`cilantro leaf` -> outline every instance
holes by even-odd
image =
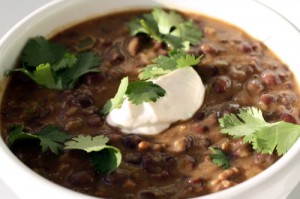
[[[43,86],[50,88],[56,88],[57,86],[56,80],[55,79],[54,74],[51,69],[51,67],[49,63],[45,64],[41,64],[38,66],[37,66],[35,71],[33,71],[32,75],[32,79],[37,83]]]
[[[142,19],[136,18],[134,19],[130,22],[128,23],[128,27],[131,31],[132,36],[133,35],[136,35],[142,33],[148,34],[147,33],[147,32],[145,28],[146,27],[143,27],[141,23],[142,23],[141,20]]]
[[[128,25],[132,35],[142,34],[146,34],[150,36],[156,40],[160,42],[165,42],[174,49],[185,49],[185,50],[189,49],[190,44],[196,45],[203,35],[197,26],[190,20],[188,21],[184,20],[182,16],[177,13],[173,11],[167,12],[160,8],[156,8],[150,13],[144,14],[141,19],[135,19],[131,21]]]
[[[15,142],[19,140],[34,139],[39,140],[42,148],[42,152],[44,152],[48,150],[49,149],[52,153],[57,154],[63,149],[63,144],[66,140],[70,138],[71,137],[62,131],[57,127],[50,125],[45,126],[41,131],[35,134],[30,133],[26,130],[24,126],[20,125],[14,125],[10,130],[9,136],[8,138],[8,142],[10,146],[14,144]]]
[[[157,26],[157,24],[155,20],[151,14],[145,14],[143,19],[140,20],[140,23],[142,27],[140,29],[141,33],[145,33],[152,36],[155,40],[162,41],[161,34],[160,36],[159,30]]]
[[[42,148],[42,152],[44,152],[48,150],[48,149],[55,154],[57,154],[62,150],[63,146],[63,144],[66,140],[71,138],[71,136],[66,134],[62,131],[61,131],[59,127],[48,125],[49,126],[45,126],[37,135],[37,136],[40,140],[40,144]]]
[[[173,11],[171,11],[168,13],[164,11],[160,8],[154,8],[152,12],[152,15],[157,24],[158,28],[160,33],[165,34],[167,34],[171,32],[171,29],[175,27],[179,24],[183,22],[184,22],[184,20],[181,15],[178,14]]]
[[[120,108],[124,100],[124,96],[126,92],[128,85],[128,77],[126,77],[122,79],[117,92],[115,96],[108,101],[107,101],[102,110],[103,115],[104,114],[108,114],[111,111],[116,108]]]
[[[153,78],[164,75],[176,69],[176,60],[166,56],[161,55],[158,57],[153,59],[153,64],[148,65],[140,70],[139,79],[143,80],[147,80],[148,79]]]
[[[128,97],[128,100],[137,105],[142,103],[145,102],[156,102],[158,98],[162,97],[166,94],[165,90],[158,85],[150,81],[138,81],[128,82],[128,77],[124,77],[121,81],[120,85],[116,94],[114,98],[112,98],[108,101],[107,101],[102,110],[102,114],[107,114],[111,111],[116,108],[120,108],[126,96]]]
[[[135,82],[130,82],[126,91],[126,95],[128,96],[128,100],[137,105],[142,103],[144,102],[148,102],[153,101],[151,102],[156,102],[158,98],[162,97],[165,95],[166,91],[158,85],[150,81],[133,81]]]
[[[210,154],[211,159],[212,157],[212,162],[217,165],[217,166],[222,167],[225,169],[228,169],[230,166],[230,162],[229,158],[222,150],[217,147],[209,147],[209,148],[212,152],[212,154]]]
[[[182,38],[183,41],[188,42],[188,44],[191,44],[196,45],[199,41],[201,37],[202,39],[203,34],[199,29],[198,27],[194,25],[194,23],[190,20],[191,21],[186,21],[182,23],[178,24],[177,29],[172,32],[171,34],[178,37]]]
[[[295,124],[288,123],[283,121],[273,123],[269,123],[264,120],[262,112],[258,109],[254,107],[250,107],[239,110],[241,111],[237,115],[233,114],[229,114],[219,119],[219,121],[221,128],[221,132],[233,136],[234,138],[238,138],[243,137],[243,142],[252,144],[254,149],[259,152],[263,153],[267,153],[271,154],[276,150],[278,155],[282,155],[286,153],[297,140],[300,136],[300,126]]]
[[[182,56],[177,59],[176,60],[177,63],[176,68],[182,68],[184,67],[197,65],[200,61],[202,59],[203,55],[202,55],[197,58],[196,59],[194,55],[186,54],[188,55]]]
[[[63,82],[64,88],[73,88],[80,77],[86,74],[87,73],[95,72],[99,72],[99,70],[95,68],[98,66],[99,66],[100,61],[101,61],[99,57],[94,53],[89,53],[82,53],[78,54],[77,58],[77,62],[62,73],[61,75]]]
[[[73,137],[73,141],[69,141],[65,143],[65,149],[78,149],[83,150],[89,153],[95,151],[101,151],[106,145],[109,139],[106,136],[100,135],[93,138],[91,136],[87,136],[79,135],[78,137],[74,138]]]
[[[116,170],[119,166],[121,162],[122,158],[122,156],[119,150],[115,147],[111,146],[107,146],[102,150],[98,152],[92,152],[90,155],[91,160],[92,162],[95,166],[96,171],[100,172],[101,173],[110,173]]]
[[[70,53],[65,53],[64,56],[58,63],[54,64],[53,64],[52,68],[55,72],[56,71],[63,69],[72,67],[77,61],[77,57],[74,54]]]
[[[277,124],[271,127],[265,127],[260,130],[262,131],[257,131],[255,136],[254,136],[252,141],[253,147],[256,151],[263,153],[268,153],[270,154],[276,149],[278,155],[282,155],[284,154],[290,149],[300,136],[300,126],[290,123],[281,121],[274,124]]]
[[[31,72],[25,68],[19,68],[9,71],[9,73],[14,72],[22,72],[38,84],[47,88],[52,89],[60,89],[64,86],[62,86],[62,82],[60,78],[56,79],[55,76],[54,72],[51,69],[51,68],[50,64],[46,63],[48,64],[41,64],[38,66],[36,68],[33,72]]]
[[[10,146],[14,144],[17,140],[36,139],[37,139],[37,136],[29,133],[25,130],[24,126],[20,125],[15,125],[10,128],[10,132],[8,138],[8,145]]]
[[[13,72],[22,72],[38,84],[47,88],[60,90],[74,87],[81,76],[91,72],[100,72],[96,68],[100,63],[100,58],[93,53],[80,53],[77,55],[67,52],[67,49],[59,44],[53,43],[49,41],[42,37],[36,37],[29,40],[25,46],[22,52],[21,58],[21,62],[23,67],[11,70],[6,74],[10,74]]]
[[[139,79],[144,80],[145,80],[158,77],[166,74],[170,72],[179,68],[187,67],[195,65],[197,65],[203,57],[203,55],[202,55],[197,58],[193,55],[188,54],[182,51],[170,51],[168,56],[164,56],[162,55],[158,57],[153,59],[153,63],[149,65],[148,65],[140,70]]]
[[[35,68],[37,66],[41,64],[47,64],[45,63],[53,64],[62,59],[63,58],[66,51],[66,48],[59,44],[55,43],[48,42],[44,37],[39,36],[29,39],[29,40],[25,46],[21,54],[21,62],[27,67],[31,67]]]
[[[244,109],[240,109],[240,113],[236,115],[234,114],[228,114],[219,120],[220,125],[222,128],[221,132],[224,133],[228,134],[234,137],[235,138],[239,138],[244,136],[244,141],[249,143],[252,139],[254,134],[253,133],[260,129],[262,127],[268,127],[273,124],[271,124],[267,123],[263,118],[261,110],[252,107]]]
[[[122,158],[121,152],[116,147],[105,145],[108,141],[107,137],[102,135],[96,136],[95,137],[79,135],[77,138],[73,138],[73,140],[65,143],[65,149],[74,149],[83,150],[90,154],[89,155],[93,164],[94,164],[96,170],[101,173],[110,173],[117,169],[119,166],[121,162]]]

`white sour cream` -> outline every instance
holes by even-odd
[[[166,95],[160,98],[155,102],[145,102],[139,105],[135,105],[126,99],[122,105],[121,108],[112,110],[107,116],[106,120],[109,125],[120,128],[121,132],[127,133],[153,135],[160,133],[167,128],[173,123],[180,120],[185,120],[191,118],[195,112],[199,109],[202,104],[204,99],[205,89],[201,79],[195,70],[191,67],[180,68],[165,75],[152,80],[156,84],[162,87],[166,91]]]

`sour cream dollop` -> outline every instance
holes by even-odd
[[[156,84],[157,84],[166,90],[166,95],[160,98],[155,102],[147,102],[137,105],[133,104],[125,98],[121,108],[112,110],[107,116],[106,120],[109,125],[120,128],[121,132],[127,133],[153,135],[160,133],[169,127],[173,123],[180,120],[186,120],[192,117],[195,112],[199,109],[202,104],[204,99],[205,89],[201,79],[195,70],[191,67],[187,67],[178,69],[152,80]]]

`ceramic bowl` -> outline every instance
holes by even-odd
[[[299,52],[297,52],[300,48],[300,34],[293,25],[274,12],[270,9],[254,1],[248,0],[239,1],[229,0],[224,1],[218,0],[134,0],[127,1],[121,0],[55,0],[32,13],[21,21],[6,34],[0,41],[0,77],[2,81],[0,88],[0,95],[1,97],[5,86],[5,79],[4,72],[8,69],[12,68],[16,62],[17,58],[28,38],[40,35],[49,37],[61,30],[88,19],[99,16],[118,11],[142,8],[151,8],[155,6],[160,6],[190,12],[200,13],[226,21],[239,27],[247,32],[252,36],[262,41],[277,54],[280,59],[287,64],[294,73],[297,79],[300,79],[300,70],[296,70],[300,65]],[[285,198],[297,184],[300,180],[299,174],[300,172],[300,140],[298,140],[292,148],[278,161],[260,174],[236,186],[220,192],[201,197],[201,199],[208,199],[273,198]],[[31,170],[15,157],[5,144],[0,138],[0,160],[1,164],[0,175],[3,180],[9,185],[20,198],[36,198],[51,199],[55,198],[74,199],[78,198],[83,199],[92,198],[92,197],[72,191],[55,184],[40,176]]]

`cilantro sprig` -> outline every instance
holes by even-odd
[[[87,152],[90,156],[91,160],[95,167],[95,170],[101,173],[110,173],[117,169],[121,163],[122,155],[119,149],[113,146],[107,145],[108,140],[109,141],[108,137],[101,135],[93,137],[89,136],[80,135],[72,138],[72,136],[67,134],[58,127],[52,125],[48,125],[42,128],[39,132],[35,133],[30,132],[28,129],[21,125],[15,125],[11,127],[10,132],[8,138],[8,144],[11,148],[16,142],[23,140],[39,140],[42,152],[50,151],[57,155],[65,149],[78,150],[83,150]]]
[[[14,125],[10,130],[8,141],[8,144],[11,146],[16,142],[20,140],[24,140],[29,139],[39,140],[42,151],[43,152],[50,150],[52,153],[57,154],[61,151],[63,150],[63,145],[66,140],[71,138],[71,136],[65,133],[57,127],[56,126],[48,125],[43,128],[42,128],[40,132],[34,134],[28,131],[24,126],[20,125]]]
[[[76,55],[67,51],[65,47],[59,44],[48,41],[43,37],[36,37],[29,40],[22,51],[20,60],[22,67],[18,68],[8,71],[8,75],[14,72],[22,72],[38,84],[44,87],[51,89],[56,89],[58,90],[72,88],[75,86],[80,77],[87,73],[94,72],[100,72],[97,68],[100,64],[100,58],[94,53],[88,52],[80,53]]]
[[[108,101],[107,101],[102,110],[102,114],[107,114],[111,111],[116,108],[120,108],[126,96],[127,98],[128,96],[128,100],[132,102],[133,104],[138,105],[144,102],[156,102],[158,98],[163,97],[166,93],[166,91],[158,85],[153,83],[152,81],[137,81],[129,82],[128,77],[124,77],[121,81],[117,92],[115,96]]]
[[[166,12],[160,8],[156,8],[150,13],[144,14],[142,18],[135,19],[131,21],[128,25],[132,35],[142,34],[146,34],[158,41],[167,43],[171,48],[176,49],[185,49],[185,50],[189,49],[190,44],[194,45],[197,44],[203,35],[203,34],[195,24],[190,20],[186,20],[179,14],[174,11]]]
[[[224,167],[222,168],[227,169],[230,167],[230,162],[229,158],[220,148],[216,147],[211,147],[208,149],[210,149],[212,153],[210,155],[211,158],[213,163],[220,167]]]
[[[105,136],[101,135],[95,137],[79,135],[78,137],[73,138],[73,140],[71,141],[66,142],[65,145],[64,149],[71,149],[82,150],[86,151],[89,155],[93,164],[94,164],[96,170],[101,173],[110,173],[117,169],[121,163],[122,157],[121,153],[118,148],[112,146],[106,145],[109,139]]]
[[[169,52],[169,56],[160,56],[154,59],[152,64],[148,65],[140,70],[139,77],[141,81],[137,81],[129,82],[127,77],[122,79],[117,92],[115,96],[108,101],[104,106],[102,112],[103,114],[107,114],[111,111],[116,108],[120,108],[126,96],[130,100],[133,104],[138,105],[144,102],[155,102],[161,97],[165,96],[166,91],[158,85],[153,83],[152,81],[143,81],[146,80],[152,79],[166,74],[177,69],[185,67],[189,67],[195,65],[199,63],[203,57],[203,55],[196,58],[194,55],[188,54],[181,50],[173,50]]]
[[[170,51],[168,56],[165,56],[161,55],[158,57],[153,59],[153,63],[149,65],[148,65],[140,70],[139,79],[144,80],[155,78],[159,76],[164,75],[170,72],[179,68],[187,67],[196,65],[200,62],[204,55],[200,55],[197,59],[194,54],[188,54],[182,51]]]
[[[276,151],[278,155],[282,155],[286,153],[292,146],[297,140],[300,136],[300,125],[289,123],[282,121],[271,123],[266,122],[263,117],[262,111],[254,107],[242,108],[238,114],[227,114],[222,118],[218,119],[221,127],[221,132],[232,136],[235,138],[239,138],[243,137],[243,141],[246,143],[250,143],[257,152],[266,153],[270,154]]]
[[[149,65],[140,70],[139,78],[141,81],[128,82],[128,78],[126,77],[122,79],[116,95],[105,104],[102,110],[102,114],[107,114],[115,108],[120,108],[126,96],[133,104],[138,105],[144,102],[156,102],[158,98],[162,97],[167,93],[164,89],[150,81],[142,81],[164,75],[176,69],[195,65],[199,63],[202,57],[201,55],[197,58],[193,55],[188,54],[183,51],[189,48],[190,44],[197,44],[202,36],[202,33],[196,25],[191,21],[184,20],[182,16],[174,12],[175,11],[166,12],[160,8],[156,8],[150,13],[144,14],[142,18],[131,21],[128,25],[132,35],[136,35],[141,33],[149,35],[160,42],[165,42],[173,49],[169,52],[169,56],[160,56],[154,59],[152,64]]]
[[[151,81],[132,81],[134,82],[130,82],[128,86],[125,94],[128,96],[128,100],[137,105],[142,103],[145,102],[156,102],[158,98],[163,97],[166,93],[166,92],[163,88],[156,84],[155,84]]]

